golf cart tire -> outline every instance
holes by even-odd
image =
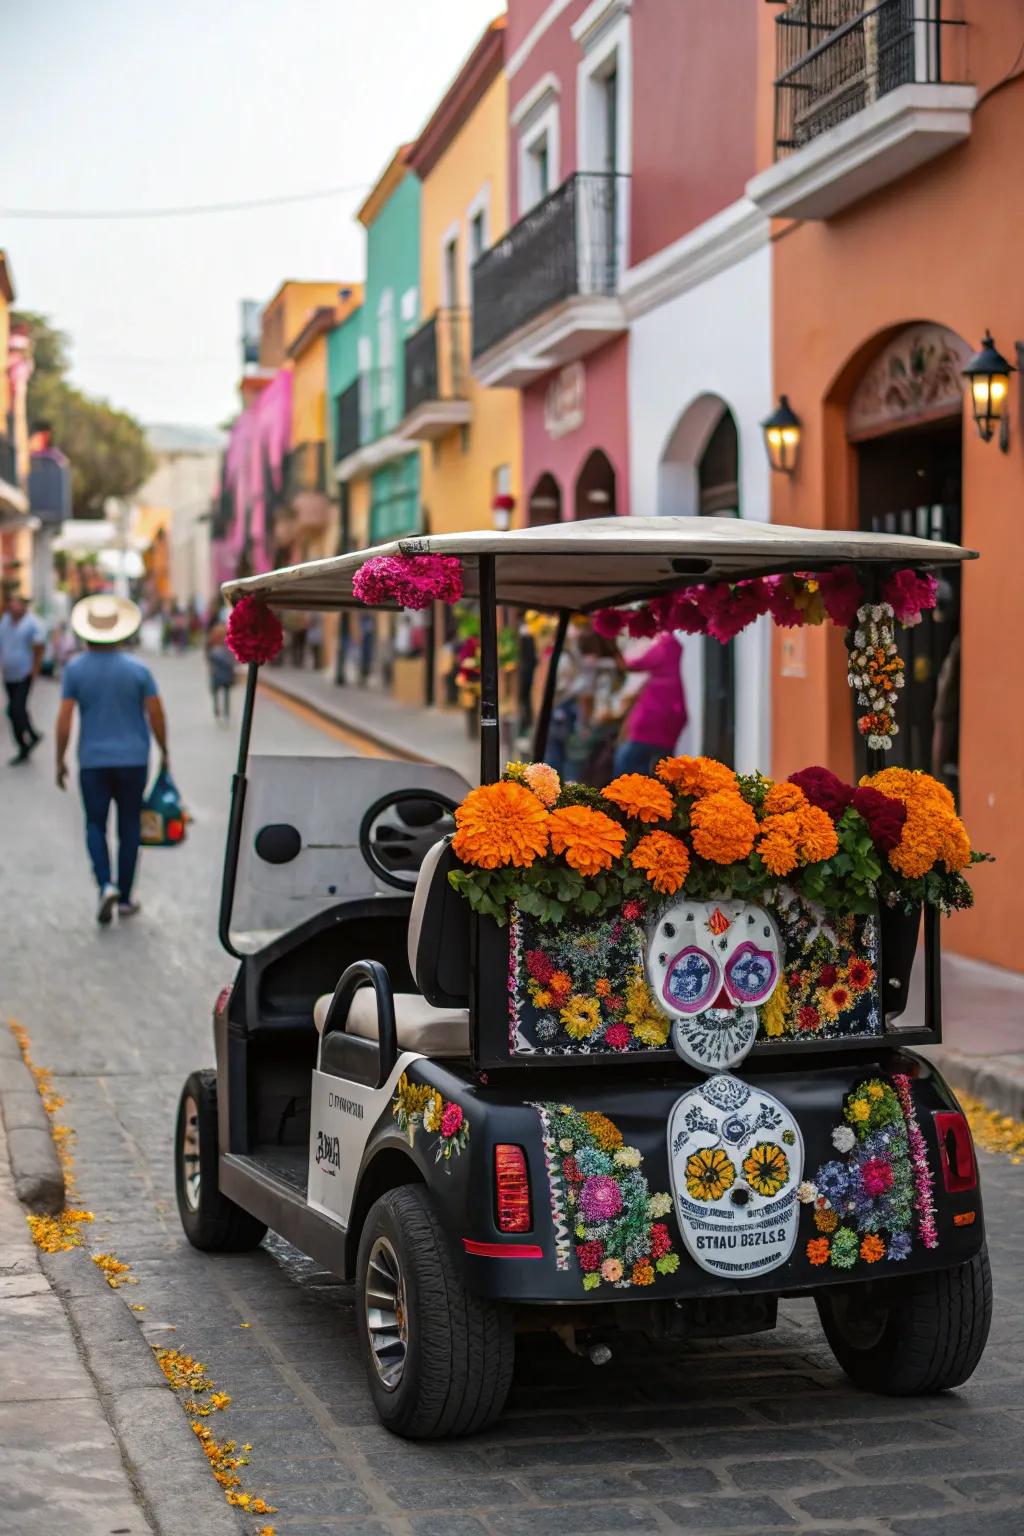
[[[175,1130],[175,1183],[178,1208],[183,1229],[190,1243],[198,1249],[211,1252],[242,1252],[257,1248],[268,1230],[266,1226],[220,1192],[218,1185],[218,1124],[216,1071],[204,1070],[191,1073],[182,1089]],[[198,1204],[193,1208],[186,1197],[183,1153],[186,1106],[190,1099],[196,1104],[200,1178]]]
[[[880,1337],[865,1348],[857,1345],[843,1319],[843,1308],[855,1293],[852,1288],[842,1296],[824,1291],[816,1299],[823,1328],[835,1358],[852,1381],[861,1389],[894,1396],[927,1395],[958,1387],[972,1375],[985,1348],[992,1315],[992,1282],[987,1250],[984,1246],[973,1259],[955,1268],[923,1274],[895,1283],[889,1313]]]
[[[469,1292],[460,1279],[447,1239],[424,1187],[413,1184],[390,1189],[371,1206],[361,1235],[357,1265],[357,1323],[371,1395],[382,1423],[392,1432],[409,1439],[461,1437],[478,1432],[500,1416],[508,1394],[514,1366],[514,1335],[509,1311]],[[365,1297],[370,1252],[378,1238],[385,1238],[395,1250],[404,1283],[409,1335],[404,1369],[398,1385],[389,1391],[378,1375],[370,1345]]]

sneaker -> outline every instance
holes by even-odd
[[[118,902],[119,894],[117,888],[108,883],[103,889],[101,893],[97,910],[97,920],[99,924],[105,926],[110,924],[114,909]]]
[[[26,762],[29,760],[31,748],[20,748],[16,755],[9,759],[8,766],[16,766]]]
[[[119,918],[129,917],[137,914],[141,909],[141,903],[137,900],[130,899],[126,901],[118,901],[117,910]]]

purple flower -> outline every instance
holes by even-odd
[[[891,1237],[887,1253],[887,1259],[894,1261],[904,1260],[909,1256],[911,1249],[911,1238],[909,1233],[905,1231],[895,1232]]]
[[[827,1198],[834,1205],[840,1205],[849,1190],[851,1170],[846,1164],[833,1160],[823,1165],[819,1170],[815,1180],[819,1193]]]
[[[587,1221],[602,1221],[611,1219],[618,1215],[622,1208],[622,1197],[618,1182],[612,1177],[605,1175],[597,1175],[587,1179],[580,1193],[580,1209]]]

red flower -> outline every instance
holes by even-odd
[[[442,1115],[440,1132],[442,1137],[451,1138],[458,1134],[463,1125],[464,1117],[462,1109],[458,1104],[449,1102],[445,1105]]]
[[[812,1005],[803,1005],[797,1013],[797,1024],[799,1029],[806,1031],[812,1031],[818,1029],[820,1022],[820,1017],[817,1008]]]
[[[893,1182],[893,1173],[890,1164],[883,1158],[876,1157],[867,1159],[861,1168],[861,1183],[866,1194],[872,1197],[877,1197],[885,1194],[891,1189]]]
[[[819,981],[822,986],[827,987],[831,986],[836,982],[838,975],[837,968],[833,965],[827,964],[821,968],[819,975]]]
[[[864,960],[855,958],[848,963],[846,975],[852,989],[857,992],[863,991],[870,985],[874,978],[874,973],[871,967]]]
[[[825,811],[835,821],[839,820],[855,795],[853,788],[828,769],[820,766],[813,766],[790,775],[789,782],[802,789],[810,803]]]
[[[547,955],[539,949],[534,949],[525,951],[525,957],[528,973],[532,978],[545,985],[549,982],[554,972],[554,965]]]
[[[658,623],[655,615],[646,606],[628,613],[626,628],[631,638],[650,638],[658,633]]]
[[[900,840],[907,815],[907,808],[904,802],[868,786],[861,786],[856,789],[851,800],[852,807],[865,821],[875,846],[880,852],[887,853],[896,847]]]
[[[607,1028],[604,1035],[605,1042],[614,1050],[627,1050],[632,1036],[629,1026],[623,1023],[614,1023]]]
[[[645,911],[645,906],[642,900],[636,899],[630,899],[625,902],[622,909],[622,914],[625,919],[630,921],[634,921],[642,917]]]
[[[625,1001],[623,996],[613,994],[604,999],[605,1008],[612,1014],[618,1014],[625,1008]]]
[[[581,1268],[585,1274],[599,1270],[604,1256],[604,1243],[599,1240],[592,1240],[577,1245],[577,1254]]]
[[[847,566],[838,566],[829,571],[818,573],[817,580],[825,609],[831,622],[844,630],[855,627],[858,609],[863,599],[863,590],[854,568]]]
[[[610,608],[598,610],[591,614],[591,626],[596,634],[605,638],[617,638],[626,627],[628,615],[623,611]]]
[[[567,1180],[575,1183],[579,1183],[583,1182],[584,1176],[579,1168],[574,1156],[571,1155],[566,1157],[563,1163],[563,1172]]]
[[[663,1223],[654,1223],[651,1228],[651,1256],[655,1259],[660,1258],[671,1250],[671,1240],[667,1226]]]
[[[237,660],[244,664],[260,664],[271,661],[281,650],[283,643],[283,629],[277,617],[265,603],[249,595],[245,595],[236,603],[229,616],[226,628],[226,643]]]

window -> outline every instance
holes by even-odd
[[[472,214],[469,225],[469,237],[470,263],[475,263],[487,248],[485,212],[482,208]]]
[[[446,238],[443,245],[442,260],[442,307],[449,308],[457,307],[459,290],[458,275],[458,233]]]
[[[394,304],[392,290],[388,289],[382,293],[378,309],[378,361],[379,367],[376,392],[377,418],[374,423],[374,435],[378,436],[392,427],[397,419],[394,382],[395,343]]]
[[[554,99],[542,113],[529,118],[520,132],[518,162],[518,191],[519,215],[523,214],[540,201],[559,184],[560,176],[559,160],[560,151],[558,102]]]

